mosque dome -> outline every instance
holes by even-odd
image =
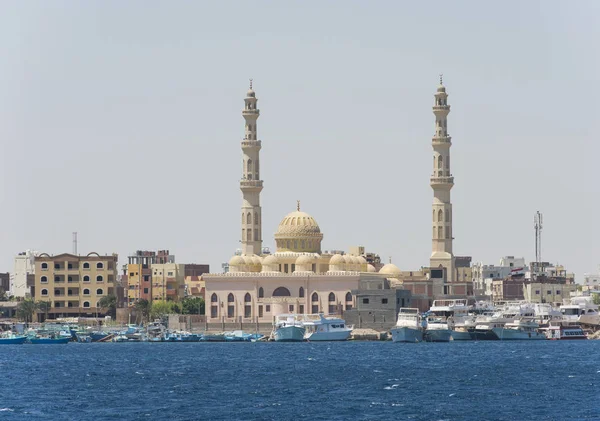
[[[252,258],[253,264],[257,265],[261,265],[262,263],[262,258],[257,255],[253,255]]]
[[[366,271],[370,273],[372,273],[376,272],[376,268],[372,265],[371,264],[367,264],[367,269]]]
[[[244,265],[245,263],[245,261],[243,257],[236,255],[229,260],[229,265],[232,266],[237,266]]]
[[[285,216],[280,223],[277,231],[275,237],[278,252],[282,252],[289,251],[303,253],[321,253],[321,243],[323,236],[315,219],[309,214],[300,211],[298,205],[298,210]]]
[[[279,261],[276,256],[273,255],[269,255],[262,259],[262,272],[279,272]]]
[[[363,257],[362,256],[358,256],[357,259],[359,264],[367,264],[367,260]]]
[[[315,262],[316,260],[313,256],[307,255],[302,255],[298,257],[295,262],[296,265],[302,265],[311,264]]]
[[[247,92],[247,97],[255,97],[255,92],[251,87]]]
[[[385,265],[380,269],[379,273],[383,274],[390,275],[390,277],[395,278],[401,275],[401,270],[395,265],[391,263],[389,263]]]
[[[332,256],[329,262],[329,265],[338,265],[346,263],[343,256],[339,254],[336,254]]]

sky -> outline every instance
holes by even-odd
[[[180,263],[209,263],[216,273],[240,246],[242,109],[249,78],[253,78],[259,107],[258,136],[262,141],[261,162],[264,245],[274,250],[273,234],[286,214],[295,210],[296,202],[321,225],[324,251],[362,245],[407,271],[428,265],[431,251],[432,155],[431,139],[434,133],[433,96],[442,72],[449,97],[448,131],[452,137],[454,254],[472,256],[474,262],[497,264],[502,256],[513,255],[535,260],[533,216],[538,209],[543,215],[542,260],[566,265],[580,283],[585,272],[597,272],[600,258],[600,188],[598,180],[600,89],[600,3],[595,1],[420,2],[386,1],[254,1],[223,2],[95,1],[4,1],[0,15],[0,157],[2,188],[0,198],[0,272],[12,271],[14,256],[27,248],[53,254],[72,251],[72,232],[78,232],[79,253],[118,253],[122,264],[134,250],[169,249]]]

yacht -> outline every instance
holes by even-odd
[[[299,342],[303,341],[306,330],[300,316],[293,314],[281,314],[276,317],[273,330],[273,337],[276,342]]]
[[[311,341],[345,341],[350,337],[353,327],[346,325],[345,320],[333,317],[326,317],[321,313],[319,314],[312,314],[304,315],[302,322],[305,329],[304,339]]]
[[[469,316],[469,307],[466,299],[447,299],[443,300],[434,300],[429,312],[431,314],[448,322],[450,326],[452,339],[455,340],[473,340],[472,334],[469,331],[469,325],[470,327],[475,316]]]
[[[563,320],[563,315],[559,309],[548,303],[536,303],[534,305],[535,321],[539,322],[540,327],[544,327],[549,326],[551,322],[559,322]]]
[[[551,340],[568,340],[583,339],[587,339],[587,336],[583,330],[580,326],[575,324],[559,323],[551,323],[549,327],[543,329],[547,338]]]
[[[431,314],[427,316],[426,328],[424,335],[424,340],[428,342],[450,342],[452,335],[452,331],[454,324],[452,320],[445,319],[435,315]]]
[[[545,334],[539,331],[539,324],[535,321],[531,319],[519,319],[511,322],[507,322],[503,327],[497,327],[492,329],[493,333],[497,336],[499,340],[543,340],[547,339]]]
[[[563,320],[572,323],[580,323],[592,325],[600,325],[600,315],[598,311],[599,306],[593,303],[591,296],[579,296],[577,297],[573,297],[560,307],[560,311],[562,314]]]
[[[391,329],[392,338],[393,342],[407,342],[414,343],[423,341],[423,333],[422,318],[417,308],[400,308],[400,309],[395,327]]]
[[[507,323],[524,317],[527,318],[533,318],[535,315],[532,305],[528,303],[518,302],[507,303],[490,316],[479,316],[476,321],[475,331],[473,331],[474,339],[479,340],[499,340],[498,336],[493,331],[494,328],[502,328]]]

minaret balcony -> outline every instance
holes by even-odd
[[[242,148],[261,148],[261,140],[253,140],[243,139],[241,143]]]
[[[254,188],[258,188],[262,189],[263,187],[263,181],[261,180],[240,180],[240,188],[246,188],[250,189]]]
[[[435,105],[431,108],[433,108],[433,111],[448,111],[449,113],[450,107],[449,105],[448,105]]]
[[[450,146],[452,145],[451,138],[450,136],[446,136],[438,137],[436,136],[432,138],[432,143],[434,146],[437,145],[446,145]]]
[[[242,116],[254,116],[258,117],[260,113],[258,109],[244,109],[242,112]]]
[[[441,187],[446,186],[453,186],[454,182],[454,177],[452,176],[434,176],[430,178],[430,185],[433,187],[437,186]]]

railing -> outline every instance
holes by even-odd
[[[240,187],[263,187],[263,181],[261,180],[241,180],[240,183]]]
[[[453,184],[454,180],[455,179],[451,176],[433,176],[435,177],[431,177],[430,182],[432,184]]]
[[[248,140],[246,139],[241,142],[241,146],[244,147],[261,147],[261,140]]]

